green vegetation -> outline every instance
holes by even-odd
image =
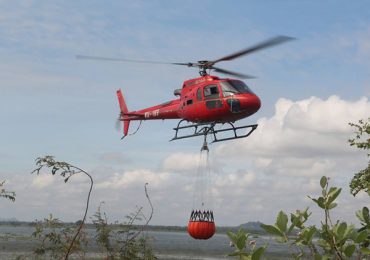
[[[232,256],[237,258],[241,260],[256,260],[260,259],[265,250],[267,246],[257,247],[256,245],[256,241],[254,240],[249,240],[249,235],[251,234],[246,233],[243,229],[239,229],[239,231],[235,233],[231,232],[232,231],[227,232],[227,234],[230,240],[233,247],[235,247],[235,251],[234,252],[229,254],[229,256]]]
[[[39,241],[39,245],[34,249],[34,253],[39,256],[43,255],[48,254],[48,256],[54,259],[60,259],[64,258],[69,251],[79,255],[79,259],[85,259],[86,247],[89,242],[86,233],[83,228],[80,231],[76,239],[74,239],[75,227],[63,227],[59,219],[55,218],[50,214],[48,218],[46,218],[42,221],[36,221],[35,230],[32,235],[36,239]],[[73,245],[71,249],[70,248],[71,243]]]
[[[320,228],[314,225],[308,226],[305,224],[311,215],[308,208],[302,211],[298,210],[294,213],[290,213],[290,219],[284,211],[279,211],[274,225],[261,224],[261,227],[270,234],[277,237],[277,242],[287,244],[292,251],[292,256],[296,259],[308,258],[317,260],[334,259],[346,259],[350,258],[363,259],[369,259],[370,255],[370,222],[369,209],[365,207],[355,213],[360,222],[362,227],[358,229],[344,221],[339,220],[334,223],[331,217],[332,210],[337,206],[336,200],[343,189],[336,187],[329,187],[329,178],[324,176],[320,179],[321,195],[316,198],[308,197],[320,208],[324,211],[324,218],[321,222]],[[228,233],[230,240],[237,248],[236,252],[229,254],[240,259],[260,259],[267,246],[257,248],[253,245],[251,251],[246,251],[246,247],[248,239],[248,234],[241,229],[238,233]],[[366,123],[361,119],[358,124],[349,123],[356,128],[355,133],[355,138],[349,140],[350,145],[362,149],[369,151],[370,147],[370,117]],[[365,191],[370,197],[370,161],[367,168],[355,174],[350,184],[351,192],[355,197],[361,191]],[[315,242],[314,238],[319,238]],[[366,154],[369,158],[370,153]]]
[[[293,250],[292,256],[296,259],[300,259],[308,256],[312,259],[318,260],[321,259],[344,259],[352,257],[356,257],[356,259],[364,259],[363,257],[370,254],[369,243],[370,245],[370,224],[369,211],[366,206],[361,210],[356,212],[356,215],[361,222],[362,228],[357,231],[354,226],[342,221],[333,222],[331,216],[331,210],[337,206],[336,200],[341,193],[341,189],[336,187],[329,187],[329,182],[327,177],[323,176],[320,181],[320,185],[322,189],[322,195],[317,198],[311,198],[324,212],[325,219],[321,223],[321,228],[314,225],[308,226],[304,225],[311,215],[307,208],[303,211],[299,211],[290,214],[290,224],[287,214],[281,210],[278,214],[274,225],[260,225],[269,233],[277,237],[278,242],[288,244]],[[293,230],[298,230],[298,235],[292,236]],[[313,241],[314,237],[318,238],[317,242]]]
[[[35,229],[33,236],[41,242],[35,250],[36,255],[45,255],[57,259],[68,259],[71,253],[78,254],[82,259],[85,258],[86,248],[90,241],[84,230],[93,184],[93,179],[90,174],[80,168],[65,162],[55,160],[53,156],[46,156],[35,159],[37,168],[31,173],[39,174],[43,168],[51,169],[51,175],[59,174],[63,178],[66,184],[72,176],[81,173],[86,175],[90,180],[90,186],[82,220],[72,227],[62,227],[60,221],[51,215],[43,221],[36,222]],[[126,217],[129,221],[116,225],[119,229],[113,229],[108,223],[105,213],[101,213],[101,206],[99,207],[92,220],[96,231],[95,241],[101,248],[104,251],[106,259],[120,259],[124,260],[133,259],[147,259],[149,260],[156,259],[149,244],[150,238],[142,233],[151,220],[153,213],[153,208],[147,190],[147,182],[145,185],[145,193],[151,208],[151,214],[148,219],[142,212],[142,207],[135,212]],[[144,218],[147,222],[137,231],[133,230],[134,224]]]
[[[142,234],[145,227],[149,222],[153,213],[153,208],[149,219],[148,220],[142,211],[142,207],[138,208],[137,210],[126,217],[127,221],[123,223],[115,225],[115,228],[108,224],[106,214],[101,212],[101,205],[92,218],[92,220],[96,230],[95,240],[105,255],[105,259],[122,259],[126,260],[135,259],[141,259],[152,260],[157,259],[153,252],[152,248],[150,245],[150,237],[146,234]],[[146,224],[142,226],[140,230],[133,230],[134,222],[146,220]]]
[[[144,219],[148,220],[142,212],[142,208],[139,208],[134,212],[125,217],[127,221],[121,223],[109,224],[107,220],[106,214],[101,212],[101,205],[91,219],[94,224],[90,224],[89,232],[93,231],[94,236],[88,236],[88,228],[84,225],[74,242],[68,257],[68,259],[72,253],[74,258],[85,259],[90,245],[96,244],[100,247],[97,253],[105,259],[118,260],[140,259],[153,260],[157,259],[154,254],[150,245],[151,239],[144,231],[144,225],[134,227],[134,223]],[[35,230],[32,235],[32,238],[38,240],[38,245],[33,249],[37,259],[61,259],[65,258],[79,223],[69,224],[62,223],[61,221],[50,214],[48,218],[46,218],[42,221],[35,221],[34,226]]]
[[[0,198],[3,198],[8,199],[14,202],[15,200],[15,196],[16,196],[15,192],[11,191],[4,190],[6,189],[4,187],[5,181],[0,181]]]
[[[39,174],[43,168],[51,168],[52,175],[58,174],[64,178],[64,182],[67,183],[70,178],[75,175],[81,173],[85,174],[89,178],[90,182],[90,186],[86,202],[86,205],[83,218],[78,227],[76,232],[74,236],[71,240],[68,248],[65,254],[65,259],[67,259],[72,250],[75,245],[74,244],[77,240],[84,225],[87,215],[90,199],[91,194],[93,186],[93,179],[90,174],[80,168],[65,162],[60,161],[56,161],[53,156],[47,156],[43,157],[36,158],[36,164],[37,168],[31,173]]]
[[[368,151],[367,156],[370,157],[370,119],[369,117],[367,123],[362,120],[359,121],[358,124],[350,123],[351,126],[356,128],[355,134],[356,134],[355,138],[349,140],[350,146],[355,146],[359,149],[363,149]],[[365,169],[361,170],[355,174],[350,184],[351,192],[355,197],[360,191],[366,191],[370,197],[370,162],[369,160],[368,165]]]
[[[262,224],[261,227],[268,233],[276,237],[277,242],[288,245],[291,250],[294,259],[299,259],[306,258],[318,260],[331,259],[345,259],[353,257],[357,259],[366,259],[370,254],[370,224],[369,209],[366,207],[356,212],[356,216],[360,220],[362,227],[357,230],[354,226],[342,221],[333,222],[331,216],[331,210],[337,206],[336,201],[342,190],[336,187],[329,187],[329,180],[324,175],[319,182],[322,189],[322,195],[317,198],[311,198],[324,212],[325,217],[321,224],[321,228],[314,225],[308,226],[305,224],[311,215],[308,208],[302,211],[297,210],[295,213],[291,213],[289,219],[287,214],[283,211],[279,211],[274,225],[270,225]],[[264,252],[267,246],[257,247],[254,241],[248,241],[248,234],[241,229],[237,234],[229,232],[228,235],[232,243],[236,247],[236,251],[229,255],[242,259],[260,259]],[[249,243],[251,248],[249,251],[245,249]],[[315,242],[314,238],[319,238]]]

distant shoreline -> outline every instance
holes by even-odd
[[[188,234],[185,226],[153,226],[146,227],[143,235],[150,237],[151,241],[150,243],[156,256],[160,256],[160,259],[223,259],[235,249],[230,247],[230,241],[225,233],[238,227],[220,227],[212,238],[208,240],[196,240],[191,238]],[[0,259],[9,260],[17,259],[15,257],[25,257],[21,259],[33,259],[35,249],[40,245],[40,241],[32,235],[35,230],[36,222],[19,222],[21,221],[12,222],[2,221],[0,224]],[[269,245],[266,255],[269,259],[289,259],[286,246],[276,242],[273,237],[258,234],[250,232],[251,236],[258,246]],[[102,249],[96,242],[95,236],[96,234],[96,228],[93,224],[89,223],[85,227],[88,240],[90,241],[84,249],[86,253],[86,259],[101,259]],[[78,223],[60,223],[61,230],[67,227],[76,227]],[[111,224],[116,231],[122,230],[122,226],[115,224]],[[47,254],[39,259],[50,259]],[[142,226],[134,226],[137,228],[142,228]],[[73,257],[70,259],[77,259]]]
[[[217,226],[217,233],[223,234],[229,231],[235,232],[241,228],[245,230],[249,233],[259,235],[268,235],[263,229],[258,226],[260,222],[250,222],[237,226]],[[170,232],[187,232],[187,226],[175,226],[153,225],[149,225],[145,227],[146,232],[147,231]],[[23,226],[34,227],[37,222],[35,221],[30,222],[26,221],[18,221],[13,220],[9,221],[0,221],[0,226]],[[79,221],[75,222],[60,222],[60,228],[67,227],[71,227],[79,225]],[[116,224],[112,223],[108,225],[114,228],[113,229],[117,228],[122,227],[122,224]],[[132,225],[132,229],[137,230],[142,228],[142,225]],[[94,228],[94,223],[86,223],[85,226],[87,228]],[[251,224],[253,226],[251,229]]]

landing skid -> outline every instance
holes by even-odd
[[[214,137],[212,143],[248,137],[256,128],[257,128],[258,124],[235,127],[231,122],[224,123],[230,125],[230,127],[225,129],[215,129],[216,123],[201,123],[188,125],[184,126],[179,125],[186,120],[182,120],[178,123],[177,127],[173,128],[175,131],[175,136],[169,141],[173,141],[175,140],[189,138],[191,137],[204,136],[206,139],[207,135]],[[226,133],[231,131],[232,135],[231,137],[219,137],[220,133]],[[191,133],[184,135],[178,135],[182,131],[190,129]],[[242,129],[247,129],[247,133],[241,134],[236,131]]]

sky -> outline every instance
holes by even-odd
[[[216,59],[277,35],[288,35],[296,40],[236,60],[220,63],[220,67],[258,76],[246,82],[262,101],[262,107],[255,115],[240,121],[238,125],[259,123],[258,128],[249,138],[210,145],[212,207],[217,225],[230,226],[256,220],[271,224],[280,210],[291,212],[309,207],[312,212],[312,223],[318,223],[323,216],[307,195],[314,197],[320,195],[319,180],[322,175],[330,176],[330,184],[344,188],[332,217],[358,224],[354,212],[369,204],[369,197],[362,192],[355,198],[349,194],[348,184],[354,173],[366,167],[368,159],[365,153],[350,147],[347,141],[355,131],[348,124],[370,116],[370,6],[368,1],[203,1],[31,1],[0,1],[0,178],[6,181],[5,188],[17,192],[16,202],[0,200],[0,217],[31,221],[44,218],[51,213],[65,222],[81,219],[90,181],[84,176],[74,176],[66,185],[61,177],[45,172],[39,175],[31,174],[37,157],[51,155],[84,169],[92,175],[95,181],[89,212],[91,217],[101,202],[110,221],[121,220],[140,205],[148,215],[150,210],[144,191],[144,184],[148,182],[148,189],[154,208],[152,224],[169,225],[186,225],[192,208],[202,138],[168,142],[174,135],[172,128],[178,123],[174,120],[144,122],[138,133],[121,141],[114,125],[119,112],[115,91],[120,88],[124,91],[129,110],[136,110],[174,99],[173,90],[181,87],[184,80],[198,76],[196,69],[184,67],[76,60],[75,55],[92,55],[119,58],[173,62],[190,62]]]

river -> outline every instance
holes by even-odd
[[[152,245],[156,256],[160,259],[186,259],[190,260],[203,259],[233,259],[227,255],[235,250],[230,246],[230,242],[226,234],[215,234],[210,240],[197,240],[193,239],[185,232],[149,231],[148,235],[153,238]],[[25,257],[20,259],[34,259],[31,257],[33,249],[40,243],[31,237],[34,228],[29,226],[0,226],[0,259],[16,259],[17,256],[22,255]],[[274,239],[267,236],[263,236],[251,235],[250,239],[256,241],[257,246],[268,245],[265,255],[265,259],[286,259],[289,255],[287,252],[287,247],[281,244],[277,243]],[[100,258],[98,253],[98,248],[96,244],[90,244],[88,249],[89,253],[86,258],[96,259]],[[86,229],[89,237],[94,236],[94,230]]]

